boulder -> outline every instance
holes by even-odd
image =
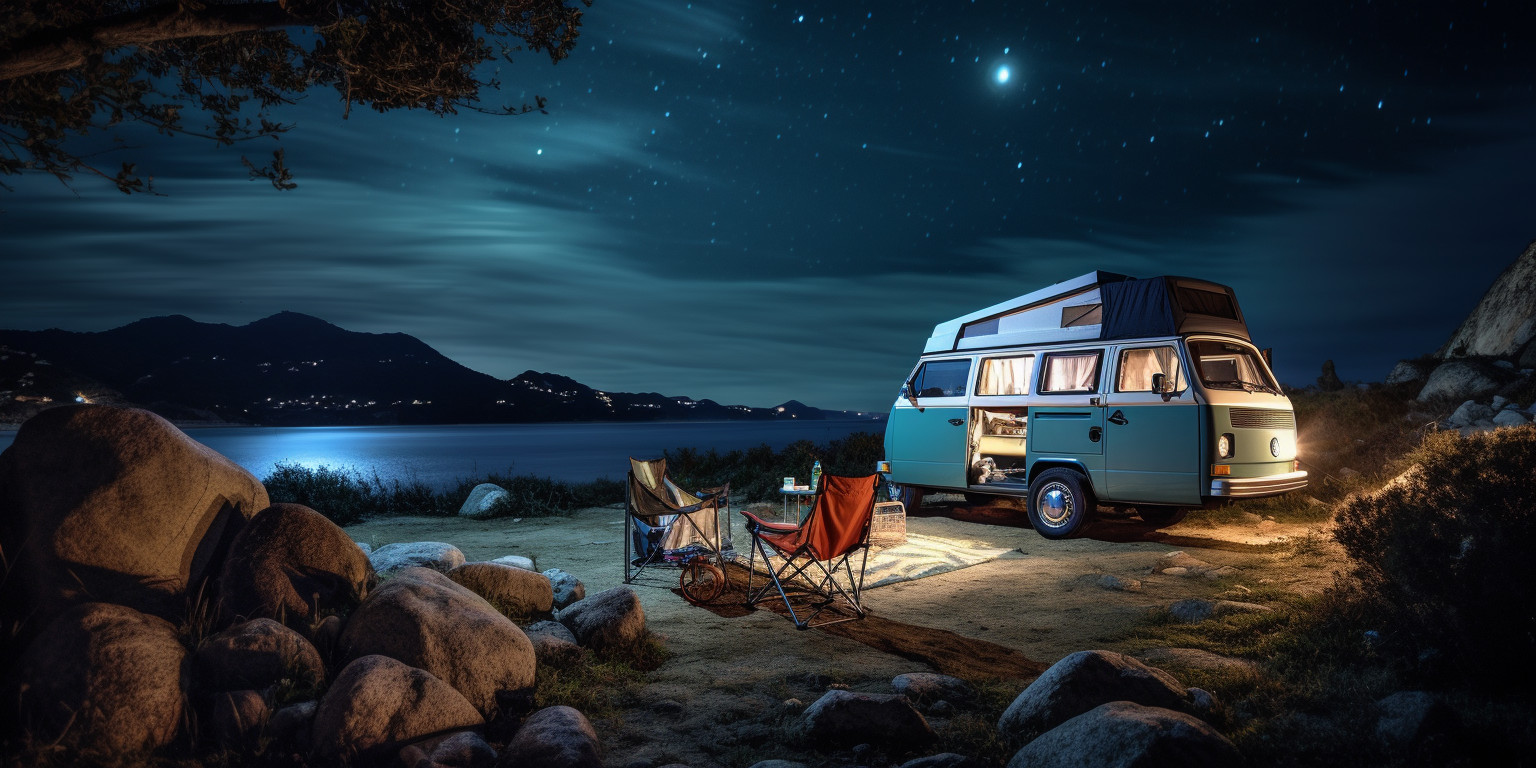
[[[553,606],[553,591],[549,579],[538,572],[492,562],[465,563],[448,572],[447,576],[453,581],[481,596],[506,615],[517,618],[549,614]]]
[[[806,740],[815,744],[834,747],[849,747],[860,744],[892,744],[913,745],[931,742],[937,737],[929,724],[906,697],[894,694],[864,693],[833,689],[827,692],[802,713],[802,733]]]
[[[1174,677],[1159,669],[1148,666],[1129,656],[1109,651],[1093,650],[1070,654],[1052,666],[1020,693],[1001,716],[998,727],[1004,739],[1022,741],[1053,728],[1067,720],[1108,702],[1129,701],[1148,706],[1187,710],[1186,690]]]
[[[226,748],[240,750],[254,745],[262,734],[271,715],[270,708],[260,693],[254,690],[238,690],[219,693],[213,699],[211,731],[218,744]]]
[[[644,612],[637,595],[628,586],[617,586],[580,600],[559,612],[558,620],[570,629],[580,644],[600,652],[612,648],[622,647],[639,641],[645,634]]]
[[[1493,412],[1498,412],[1514,404],[1509,399],[1501,395],[1495,395],[1492,399],[1490,405]]]
[[[390,543],[374,550],[366,556],[379,575],[387,575],[408,567],[424,567],[445,573],[463,564],[465,560],[463,553],[453,545],[437,542]]]
[[[582,713],[568,706],[554,706],[539,710],[529,717],[501,753],[497,765],[501,768],[520,768],[524,766],[538,766],[542,768],[602,768],[601,747],[594,729]]]
[[[312,761],[324,764],[388,764],[403,744],[431,734],[480,726],[484,723],[476,708],[450,685],[430,673],[381,655],[366,655],[351,661],[338,675],[316,709],[313,724]]]
[[[498,697],[517,695],[533,686],[536,662],[532,644],[522,630],[483,599],[434,570],[413,567],[399,570],[394,577],[375,590],[351,616],[338,643],[342,658],[353,659],[377,653],[425,670],[454,687],[490,720],[499,710]]]
[[[1404,360],[1397,363],[1386,377],[1385,384],[1392,385],[1420,381],[1424,379],[1427,373],[1426,367],[1416,362]]]
[[[283,707],[274,712],[267,723],[267,732],[274,749],[285,755],[305,755],[311,751],[313,742],[312,736],[313,724],[319,701],[311,700]]]
[[[11,581],[0,595],[0,614],[34,619],[39,625],[71,605],[91,601],[109,602],[168,618],[178,618],[185,612],[189,591],[217,573],[229,544],[246,520],[269,504],[267,492],[252,474],[188,436],[162,418],[145,410],[99,405],[78,405],[48,409],[25,422],[0,460],[0,552],[5,552]]]
[[[373,549],[371,545],[363,542],[355,542],[359,548],[363,553],[366,556],[372,553]]]
[[[1139,580],[1133,579],[1123,579],[1115,575],[1109,574],[1104,574],[1099,576],[1095,583],[1099,586],[1104,589],[1116,591],[1139,592],[1142,590],[1142,584]]]
[[[1471,356],[1513,357],[1536,336],[1536,292],[1530,289],[1536,282],[1536,242],[1533,242],[1493,283],[1477,305],[1436,355],[1443,358]]]
[[[301,635],[272,619],[263,618],[237,625],[205,639],[195,653],[195,683],[204,691],[226,691],[244,689],[264,689],[285,679],[302,688],[316,689],[324,681],[325,673],[323,660],[314,646]]]
[[[171,743],[183,718],[183,702],[186,685],[186,654],[171,623],[124,606],[101,603],[84,603],[61,614],[33,638],[14,668],[15,686],[6,697],[17,705],[18,723],[39,743],[62,741],[87,752],[101,752],[119,756],[136,754]]]
[[[496,750],[479,734],[473,731],[463,731],[444,738],[431,748],[429,757],[434,766],[444,766],[448,768],[492,768],[495,764],[498,756]]]
[[[978,759],[955,753],[942,753],[918,758],[903,763],[899,768],[986,768],[986,763]]]
[[[475,486],[458,512],[458,516],[477,517],[489,516],[497,504],[510,501],[510,494],[504,489],[497,485],[490,483],[483,483]]]
[[[562,609],[584,598],[586,594],[584,584],[573,575],[560,569],[544,570],[543,575],[549,579],[553,590],[553,606],[558,609]]]
[[[582,650],[574,635],[566,626],[555,621],[541,621],[523,628],[532,643],[538,663],[560,668],[569,666],[580,661],[582,657]]]
[[[917,672],[898,675],[892,679],[892,687],[895,693],[905,697],[918,706],[923,707],[941,701],[947,701],[951,704],[964,706],[976,702],[976,692],[970,684],[958,678],[942,674]]]
[[[1530,423],[1528,418],[1524,415],[1517,411],[1512,409],[1506,409],[1496,414],[1492,419],[1493,424],[1498,427],[1514,427],[1523,426]]]
[[[530,571],[538,572],[538,570],[533,559],[517,555],[507,555],[490,560],[490,562]]]
[[[1435,399],[1443,399],[1456,401],[1485,396],[1498,389],[1506,376],[1497,376],[1503,372],[1495,368],[1470,361],[1454,361],[1443,363],[1435,368],[1417,397],[1420,402]]]
[[[1473,425],[1480,421],[1489,420],[1493,417],[1494,413],[1493,409],[1486,405],[1479,404],[1472,400],[1466,400],[1445,420],[1445,426],[1453,428],[1460,428]]]
[[[267,508],[248,524],[233,543],[221,577],[222,612],[226,619],[267,617],[277,619],[293,627],[303,627],[314,621],[321,612],[349,609],[357,605],[376,581],[367,556],[341,528],[314,510],[299,504],[279,503]]]
[[[1376,727],[1377,738],[1385,745],[1394,749],[1404,749],[1411,748],[1425,739],[1451,729],[1455,725],[1456,715],[1454,710],[1434,694],[1421,691],[1403,691],[1385,697],[1376,702],[1380,714]]]
[[[1128,701],[1114,701],[1102,705],[1070,719],[1040,736],[1019,750],[1008,763],[1008,768],[1078,768],[1083,765],[1101,768],[1160,768],[1165,765],[1184,768],[1227,768],[1242,764],[1243,760],[1235,746],[1211,726],[1192,716],[1166,709],[1144,706]]]

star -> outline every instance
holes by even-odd
[[[995,81],[999,84],[1006,84],[1009,80],[1012,74],[1008,66],[999,66],[996,70],[994,76]]]

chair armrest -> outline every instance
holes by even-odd
[[[749,527],[756,529],[763,529],[781,533],[787,533],[796,531],[800,529],[800,524],[779,523],[766,521],[759,517],[747,511],[742,511],[741,514],[749,520]]]

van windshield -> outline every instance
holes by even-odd
[[[1282,393],[1268,372],[1261,358],[1249,347],[1237,343],[1205,340],[1196,340],[1188,342],[1188,348],[1194,361],[1195,368],[1204,386],[1211,388],[1269,392],[1278,395]]]

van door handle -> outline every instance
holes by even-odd
[[[1118,425],[1123,425],[1129,422],[1127,418],[1126,418],[1121,410],[1116,410],[1107,420],[1111,423]]]
[[[964,419],[956,418],[951,418],[947,420],[951,425],[960,426],[964,424]]]

